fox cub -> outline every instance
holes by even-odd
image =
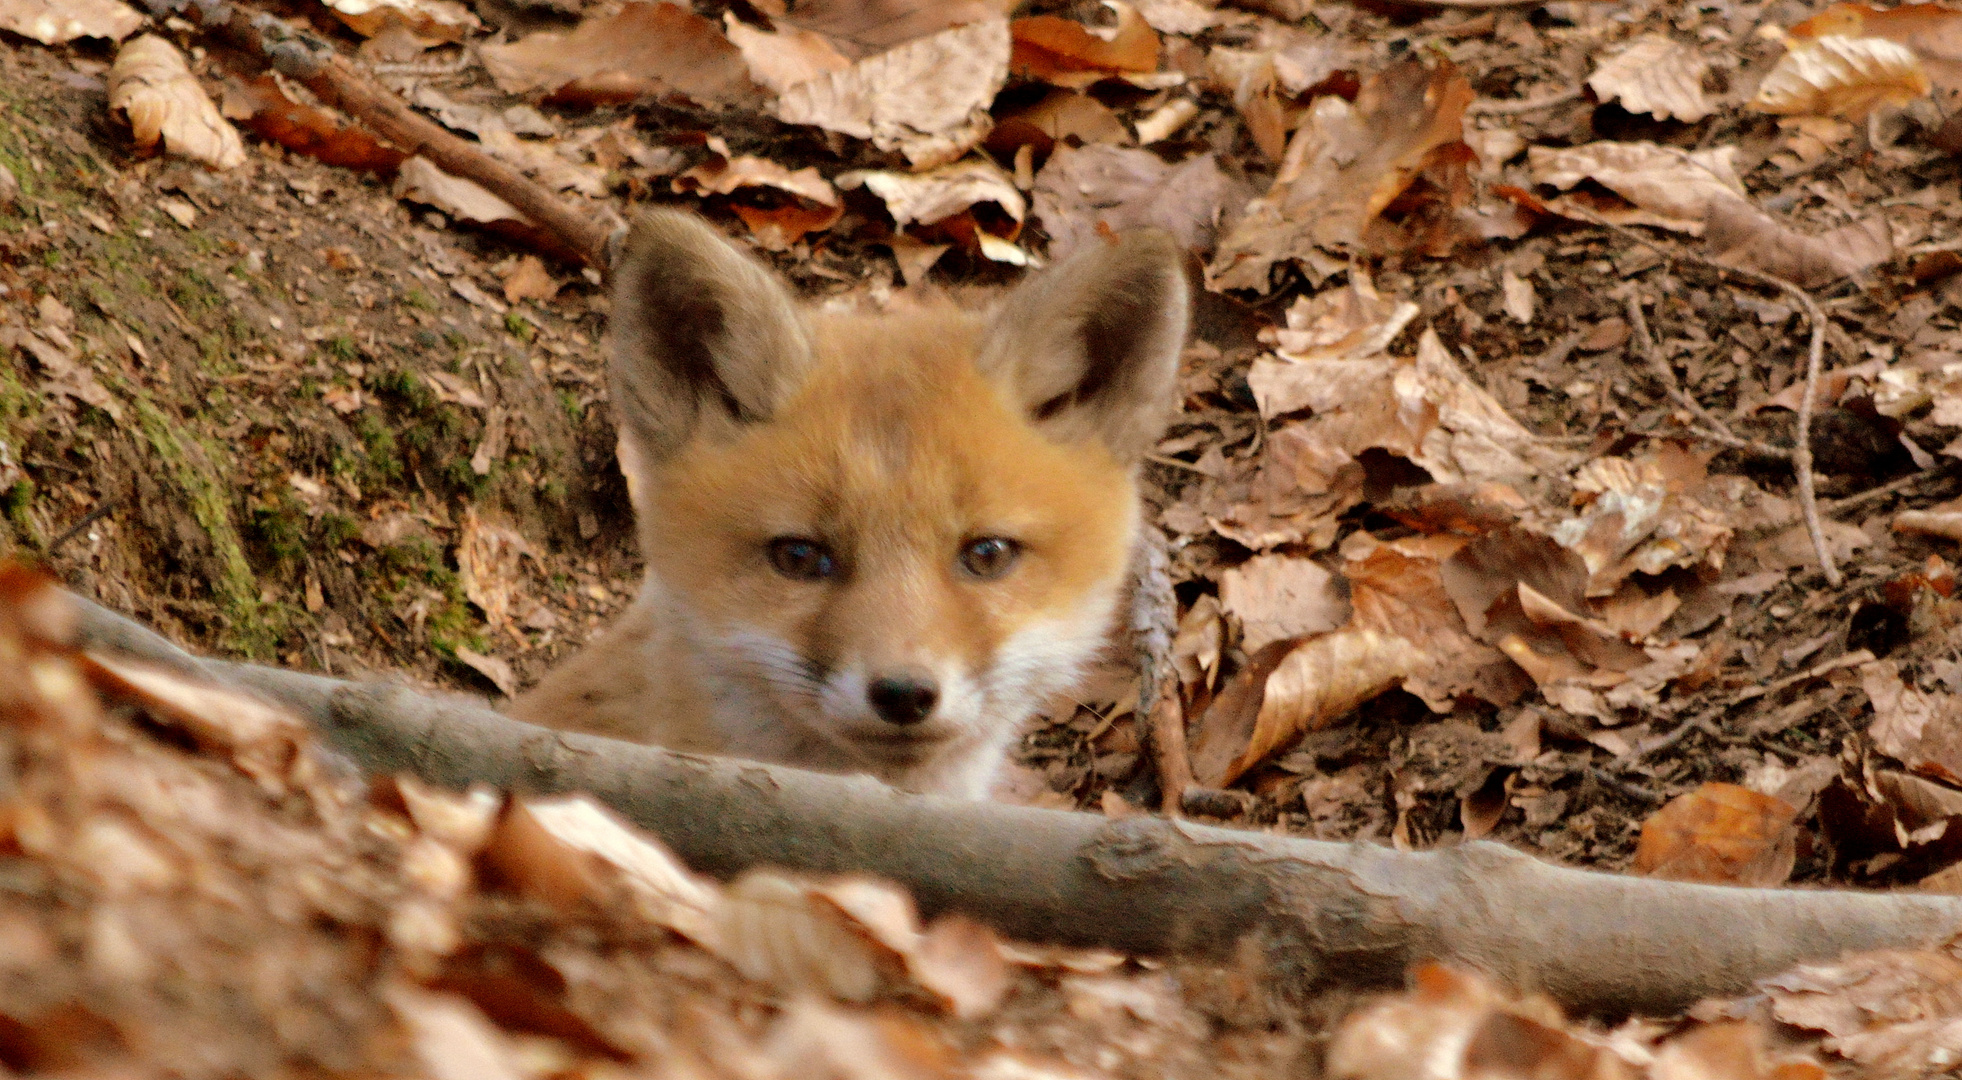
[[[839,773],[868,773],[900,789],[980,799],[1029,718],[1072,685],[1108,640],[1141,517],[1133,473],[1168,421],[1188,316],[1188,290],[1176,245],[1162,234],[1133,234],[1081,253],[1016,288],[991,316],[947,305],[880,314],[844,314],[801,307],[785,284],[693,216],[654,210],[634,226],[615,279],[610,386],[646,575],[639,598],[606,634],[513,704],[512,715],[548,726]]]

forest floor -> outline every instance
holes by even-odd
[[[894,152],[729,106],[539,102],[496,85],[468,51],[392,60],[306,4],[291,7],[411,93],[506,113],[596,220],[649,201],[695,205],[735,235],[779,229],[763,254],[811,296],[878,303],[920,275],[941,287],[994,286],[1104,227],[1154,223],[1180,233],[1209,280],[1183,373],[1184,410],[1145,467],[1152,517],[1170,539],[1196,819],[1419,850],[1485,837],[1564,864],[1740,884],[1962,889],[1962,658],[1948,501],[1962,493],[1962,173],[1930,97],[1858,122],[1745,107],[1785,47],[1769,35],[1819,11],[1779,0],[1694,6],[1565,4],[1485,10],[1152,3],[1153,70],[1120,72],[1064,50],[993,98],[992,176],[1025,182],[923,230],[842,176],[896,169]],[[107,99],[114,47],[96,38],[52,46],[0,33],[0,244],[0,550],[202,651],[351,678],[392,678],[494,698],[517,691],[597,632],[635,594],[639,571],[602,378],[607,299],[597,274],[408,198],[387,173],[335,167],[257,136],[228,171],[136,152]],[[1202,978],[1131,998],[1102,983],[1024,1004],[1095,1026],[1122,1012],[1171,1043],[1106,1054],[1124,1032],[1032,1040],[1082,1066],[1135,1075],[1197,1074],[1229,1031],[1250,1075],[1321,1060],[1336,999],[1280,1021],[1267,1001],[1236,1017],[1187,1015]],[[1121,816],[1159,807],[1160,780],[1121,698],[1063,706],[1019,748],[1035,802]],[[1420,647],[1421,661],[1355,660],[1364,687],[1335,709],[1277,680],[1321,662],[1312,650],[1363,630]],[[1642,110],[1630,75],[1601,79],[1608,58],[1646,34],[1701,54],[1670,91],[1684,119]],[[1811,427],[1821,542],[1808,535],[1790,449],[1812,327],[1807,304],[1828,323]],[[478,14],[515,38],[574,18],[485,3]],[[1176,133],[1128,156],[1139,126],[1180,100],[1195,106]],[[1357,178],[1314,156],[1316,124],[1351,162],[1387,145],[1379,171]],[[214,62],[199,64],[228,115],[267,114]],[[1670,193],[1729,184],[1743,224]],[[568,1043],[625,1062],[643,1050],[584,1028]],[[1920,46],[1953,29],[1929,23],[1869,30]],[[1329,100],[1349,101],[1371,139],[1346,136]],[[483,1004],[497,995],[459,976],[441,986]],[[0,1030],[0,1064],[56,1061],[14,1051]],[[1041,8],[1096,23],[1097,4]],[[1354,189],[1309,191],[1318,168]],[[1601,145],[1655,149],[1624,161]]]

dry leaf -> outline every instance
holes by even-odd
[[[1601,101],[1617,100],[1630,113],[1648,113],[1659,118],[1693,123],[1716,111],[1703,92],[1702,80],[1709,65],[1697,50],[1661,35],[1647,35],[1600,64],[1586,83]]]
[[[1248,378],[1262,416],[1267,418],[1311,407],[1323,412],[1352,397],[1353,392],[1322,393],[1314,380],[1288,374],[1300,370],[1289,365],[1315,365],[1327,361],[1363,360],[1380,355],[1421,310],[1414,302],[1380,297],[1368,276],[1359,269],[1351,273],[1347,287],[1298,298],[1285,313],[1285,328],[1275,332],[1275,353],[1286,365],[1257,360]],[[1360,367],[1321,370],[1365,371]]]
[[[1705,223],[1705,242],[1714,259],[1724,264],[1758,270],[1790,281],[1803,288],[1815,289],[1864,272],[1893,258],[1894,251],[1891,231],[1886,220],[1878,215],[1813,237],[1802,234],[1755,207],[1739,200],[1720,199],[1710,202]]]
[[[1219,575],[1219,602],[1222,610],[1240,620],[1242,648],[1251,654],[1273,641],[1324,633],[1343,625],[1351,614],[1345,588],[1333,574],[1311,559],[1263,554]]]
[[[224,749],[241,770],[272,792],[284,792],[298,749],[309,740],[308,726],[289,712],[237,691],[208,685],[119,656],[94,653],[87,655],[92,677],[108,683],[119,696],[137,704],[154,717],[177,727],[202,746]]]
[[[1781,800],[1732,784],[1706,783],[1690,793],[1676,797],[1644,822],[1632,867],[1638,873],[1665,879],[1763,887],[1784,883],[1794,866],[1796,846],[1795,808]]]
[[[1431,69],[1411,58],[1365,80],[1353,106],[1336,94],[1315,99],[1308,121],[1294,134],[1271,190],[1248,206],[1244,218],[1223,241],[1207,275],[1210,288],[1268,290],[1270,266],[1289,259],[1305,261],[1318,280],[1334,265],[1326,252],[1420,250],[1433,254],[1446,254],[1458,239],[1449,217],[1469,199],[1462,116],[1473,95],[1468,82],[1446,61]],[[1428,213],[1412,208],[1400,222],[1385,221],[1382,214],[1421,179],[1426,182]]]
[[[732,207],[766,249],[785,251],[809,233],[830,228],[843,215],[843,205],[835,189],[812,166],[792,171],[777,163],[759,157],[732,155],[722,137],[711,135],[706,144],[715,157],[679,175],[671,182],[675,192],[725,195],[751,188],[772,194],[761,207],[741,202]]]
[[[1914,52],[1904,46],[1880,37],[1827,36],[1815,38],[1792,38],[1788,51],[1762,81],[1750,105],[1763,112],[1786,115],[1807,114],[1861,119],[1881,104],[1901,105],[1929,94],[1933,84]]]
[[[1087,146],[1080,149],[1059,146],[1036,177],[1032,195],[1034,214],[1051,236],[1050,257],[1059,261],[1095,238],[1141,228],[1157,228],[1171,233],[1188,251],[1203,252],[1212,247],[1223,207],[1240,197],[1238,186],[1221,170],[1212,154],[1204,154],[1171,166],[1150,151],[1112,146]]]
[[[230,77],[224,84],[222,110],[226,117],[241,121],[257,135],[297,153],[306,154],[326,164],[389,175],[398,171],[406,157],[401,151],[380,142],[358,125],[344,125],[329,112],[292,99],[278,79],[269,74],[245,80]]]
[[[983,157],[916,173],[884,171],[857,171],[842,173],[836,179],[838,186],[847,190],[863,187],[879,197],[898,226],[935,224],[967,211],[979,203],[993,203],[1010,221],[1020,224],[1026,213],[1026,203],[1008,175]]]
[[[856,60],[955,27],[1002,17],[1016,4],[1002,0],[795,0],[759,0],[756,6],[776,21],[820,33]]]
[[[985,137],[992,123],[987,110],[1007,78],[1010,44],[1006,19],[993,18],[927,36],[782,91],[777,104],[776,115],[787,123],[811,125],[870,141],[880,150],[899,150],[916,169],[953,163]]]
[[[852,61],[837,50],[824,35],[788,26],[774,31],[759,30],[740,21],[731,13],[724,13],[724,24],[727,37],[740,50],[753,82],[779,95],[792,86],[850,67]]]
[[[518,685],[516,675],[509,662],[499,657],[480,653],[460,645],[454,648],[456,659],[482,676],[493,684],[499,692],[507,696],[516,696]]]
[[[1618,1080],[1635,1075],[1636,1064],[1609,1047],[1592,1043],[1585,1028],[1568,1028],[1555,1005],[1540,997],[1515,998],[1503,993],[1481,976],[1432,964],[1419,965],[1410,975],[1411,989],[1358,1010],[1343,1020],[1329,1046],[1327,1074],[1332,1080],[1468,1080],[1483,1077],[1533,1077],[1548,1080]],[[1682,1080],[1692,1075],[1716,1080],[1716,1074],[1685,1074]],[[1755,1077],[1723,1077],[1727,1080],[1759,1080]]]
[[[46,45],[60,45],[81,37],[96,37],[119,41],[141,28],[146,20],[142,14],[120,0],[0,0],[0,29],[32,39]]]
[[[431,205],[458,219],[485,224],[501,222],[529,224],[529,220],[521,212],[476,183],[443,172],[427,159],[417,156],[403,161],[394,185],[394,193],[397,198]]]
[[[1111,109],[1085,93],[1057,88],[1025,107],[999,114],[985,145],[988,151],[1000,160],[1011,160],[1020,149],[1030,146],[1032,158],[1047,157],[1062,143],[1077,146],[1125,144],[1130,141],[1130,132]]]
[[[1082,24],[1059,16],[1041,15],[1014,20],[1010,27],[1014,43],[1012,65],[1015,74],[1057,85],[1082,88],[1117,74],[1154,72],[1157,68],[1160,44],[1156,31],[1128,4],[1118,0],[1103,0],[1103,6],[1115,15],[1115,27],[1101,31],[1087,28]]]
[[[741,52],[727,40],[713,22],[675,3],[633,2],[608,15],[595,15],[568,32],[539,32],[509,44],[486,44],[479,49],[486,70],[506,93],[542,91],[551,96],[589,103],[622,102],[671,91],[708,105],[731,105],[752,102],[760,92],[750,80]]]
[[[1367,629],[1342,629],[1301,643],[1267,676],[1260,707],[1245,751],[1215,787],[1229,784],[1306,733],[1323,729],[1358,706],[1391,689],[1424,665],[1424,658],[1404,639]]]
[[[1189,692],[1197,688],[1211,689],[1218,672],[1224,633],[1221,605],[1217,597],[1210,593],[1201,595],[1180,620],[1173,644],[1173,661],[1180,674],[1182,686]]]
[[[1533,686],[1501,652],[1477,640],[1468,631],[1444,583],[1441,564],[1466,543],[1461,538],[1423,537],[1378,544],[1362,533],[1363,541],[1345,541],[1343,575],[1351,582],[1352,626],[1407,640],[1426,660],[1404,680],[1403,688],[1424,700],[1435,713],[1452,712],[1462,694],[1473,693],[1495,704],[1508,705]]]
[[[1595,216],[1621,224],[1649,224],[1700,236],[1713,202],[1744,200],[1743,186],[1734,169],[1735,147],[1691,151],[1648,143],[1597,142],[1560,150],[1535,146],[1528,150],[1528,163],[1534,182],[1566,190],[1586,179],[1594,181],[1632,203],[1634,210],[1595,208],[1575,209],[1578,204],[1551,200],[1547,208],[1586,220]]]
[[[460,42],[482,27],[473,13],[455,0],[322,0],[344,24],[366,37],[375,37],[392,27],[405,31],[424,47]]]
[[[619,891],[624,889],[649,919],[713,950],[716,942],[713,914],[722,899],[716,886],[692,874],[667,850],[585,795],[546,799],[519,799],[512,803],[483,851],[485,861],[523,893],[562,908],[619,902]]]
[[[537,557],[523,536],[510,527],[483,520],[472,505],[466,507],[456,551],[459,581],[467,599],[478,606],[492,627],[503,627],[508,623],[513,599],[522,585],[522,557]]]
[[[1711,478],[1706,470],[1711,454],[1693,452],[1669,443],[1657,443],[1638,456],[1594,458],[1573,472],[1574,499],[1581,512],[1550,530],[1555,540],[1581,557],[1588,571],[1586,596],[1611,596],[1632,573],[1659,575],[1671,567],[1701,567],[1721,571],[1735,530],[1732,514],[1742,494],[1742,485],[1733,478]]]
[[[1805,965],[1757,982],[1775,1018],[1788,1025],[1826,1034],[1823,1047],[1863,1067],[1862,1075],[1910,1077],[1931,1075],[1962,1046],[1962,1001],[1955,990],[1962,985],[1962,962],[1940,950],[1880,950],[1854,954],[1829,964]]]
[[[109,107],[124,112],[132,129],[135,144],[140,151],[151,152],[161,140],[168,153],[197,160],[218,169],[229,169],[245,163],[245,151],[237,132],[210,101],[175,46],[162,37],[147,34],[121,47],[108,75]]]
[[[1887,660],[1864,665],[1860,670],[1861,686],[1872,702],[1874,719],[1868,730],[1876,750],[1898,760],[1914,772],[1955,785],[1962,785],[1962,700],[1951,694],[1921,691],[1903,681],[1895,661]]]
[[[503,276],[503,292],[507,301],[515,304],[522,300],[549,302],[555,298],[561,286],[546,269],[543,260],[535,255],[526,255],[519,258]]]
[[[524,1080],[530,1074],[510,1040],[471,1001],[457,995],[432,993],[394,983],[384,988],[384,996],[409,1033],[408,1045],[424,1074],[434,1080]]]

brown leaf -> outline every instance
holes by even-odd
[[[508,526],[482,520],[473,504],[466,508],[456,552],[459,580],[466,597],[480,608],[491,626],[501,628],[508,624],[514,596],[521,587],[523,556],[537,557],[523,536]]]
[[[1716,111],[1704,93],[1702,83],[1709,64],[1696,49],[1681,44],[1662,34],[1650,34],[1638,39],[1612,57],[1601,62],[1586,83],[1600,101],[1618,100],[1627,111],[1690,123],[1696,122]]]
[[[292,151],[316,158],[326,164],[392,176],[406,159],[401,151],[383,144],[358,126],[341,124],[335,117],[321,109],[293,100],[272,75],[261,75],[248,80],[227,79],[224,89],[223,108],[226,116],[242,121],[257,135]]]
[[[760,92],[751,82],[741,52],[727,40],[713,22],[675,3],[633,2],[610,15],[595,15],[568,32],[538,32],[510,44],[485,44],[480,51],[485,68],[501,89],[509,93],[543,92],[553,98],[593,104],[628,101],[673,91],[708,105],[732,105],[753,102]]]
[[[1111,233],[1153,227],[1171,233],[1188,250],[1201,253],[1212,248],[1223,208],[1241,197],[1240,187],[1221,170],[1212,154],[1203,154],[1176,165],[1166,165],[1158,155],[1145,150],[1113,146],[1059,147],[1036,176],[1032,194],[1034,213],[1051,237],[1050,256],[1059,261],[1089,242]]]
[[[1000,0],[795,0],[758,0],[756,6],[775,20],[825,35],[855,60],[956,27],[1002,17],[1017,4]]]
[[[1904,763],[1910,770],[1955,785],[1962,785],[1962,699],[1947,693],[1921,691],[1903,681],[1895,661],[1877,661],[1860,668],[1861,686],[1873,703],[1874,719],[1868,730],[1877,750]]]
[[[1566,190],[1588,179],[1617,194],[1633,205],[1619,210],[1597,204],[1575,209],[1557,199],[1545,202],[1548,209],[1586,220],[1598,218],[1621,224],[1647,224],[1700,236],[1712,206],[1719,203],[1747,204],[1733,162],[1737,152],[1733,146],[1694,151],[1644,142],[1597,142],[1569,148],[1531,147],[1528,160],[1534,182]]]
[[[108,75],[110,110],[123,112],[129,122],[137,149],[149,153],[161,142],[169,153],[194,159],[217,169],[229,169],[245,163],[244,149],[237,132],[211,102],[173,44],[161,37],[147,34],[121,47]]]
[[[1310,559],[1264,554],[1219,575],[1219,602],[1222,609],[1240,621],[1242,647],[1251,654],[1273,641],[1325,633],[1343,625],[1349,618],[1350,608],[1344,584],[1322,566]]]
[[[788,123],[810,125],[871,141],[877,149],[901,151],[915,169],[954,163],[985,137],[992,123],[988,109],[1007,78],[1010,44],[1006,19],[993,18],[935,33],[786,89],[777,102],[776,116]]]
[[[1925,1067],[1962,1045],[1962,961],[1939,950],[1877,950],[1852,955],[1830,964],[1804,965],[1758,982],[1758,987],[1767,997],[1773,1017],[1784,1023],[1825,1034],[1824,1047],[1880,1076],[1926,1076]]]
[[[146,20],[141,13],[119,0],[0,0],[0,29],[32,39],[46,45],[60,45],[81,37],[96,37],[119,41],[143,26]]]
[[[1796,855],[1796,809],[1779,799],[1732,784],[1706,783],[1690,793],[1676,797],[1644,822],[1633,861],[1633,870],[1644,875],[1675,880],[1766,887],[1784,882],[1792,870]]]
[[[1131,6],[1118,0],[1106,0],[1106,6],[1117,14],[1116,27],[1104,32],[1094,31],[1075,21],[1057,16],[1042,15],[1014,20],[1010,27],[1014,42],[1012,69],[1019,75],[1061,86],[1083,87],[1119,73],[1143,73],[1157,70],[1160,42],[1156,32]]]
[[[757,30],[726,12],[724,26],[728,38],[741,52],[753,80],[773,93],[780,94],[794,85],[850,67],[852,60],[843,55],[824,35],[790,26],[773,31]]]
[[[1205,712],[1194,721],[1188,736],[1189,756],[1194,778],[1205,787],[1219,787],[1247,747],[1261,709],[1267,678],[1295,647],[1292,641],[1275,642],[1252,654],[1245,665],[1222,688]]]
[[[1704,228],[1706,247],[1717,262],[1771,274],[1808,289],[1815,289],[1880,265],[1893,257],[1892,234],[1885,219],[1877,216],[1835,229],[1816,237],[1806,236],[1742,200],[1717,199],[1709,203]]]
[[[1496,704],[1507,705],[1533,686],[1503,654],[1469,634],[1442,580],[1440,562],[1450,557],[1464,541],[1458,537],[1410,538],[1389,543],[1345,542],[1343,574],[1351,583],[1352,625],[1409,640],[1427,661],[1404,681],[1404,689],[1425,700],[1434,712],[1451,712],[1461,694],[1472,693]]]
[[[1928,95],[1934,86],[1913,50],[1884,38],[1834,35],[1812,38],[1794,36],[1787,41],[1788,51],[1761,81],[1750,105],[1763,112],[1781,115],[1811,115],[1841,117],[1858,121],[1886,103],[1898,106]]]
[[[507,301],[513,303],[523,300],[534,300],[548,303],[556,296],[561,286],[546,269],[543,260],[534,255],[527,255],[518,259],[503,276],[503,292]]]
[[[460,42],[482,27],[475,15],[455,0],[323,0],[324,4],[346,25],[366,37],[375,37],[392,28],[407,32],[423,47]]]
[[[1250,204],[1243,219],[1224,240],[1208,271],[1208,284],[1214,289],[1269,289],[1269,267],[1286,260],[1304,261],[1319,279],[1333,264],[1328,253],[1416,251],[1447,254],[1459,238],[1449,216],[1469,199],[1465,167],[1470,155],[1462,141],[1462,114],[1474,95],[1464,77],[1447,61],[1432,69],[1412,58],[1367,79],[1352,106],[1333,94],[1316,99],[1307,122],[1295,133],[1270,191]],[[1408,193],[1413,199],[1401,222],[1387,221],[1382,215]],[[1421,191],[1412,190],[1421,178],[1425,182]]]
[[[675,177],[671,185],[676,192],[726,195],[739,192],[766,193],[761,206],[738,202],[734,208],[766,249],[784,251],[810,232],[827,229],[843,215],[843,205],[835,189],[812,166],[792,171],[766,158],[733,155],[720,136],[709,136],[707,146],[715,157]]]
[[[1402,679],[1424,666],[1424,659],[1403,639],[1369,629],[1342,629],[1301,643],[1267,676],[1260,706],[1245,750],[1213,787],[1230,784],[1256,765],[1290,745],[1303,734],[1323,729],[1361,704],[1396,686]]]

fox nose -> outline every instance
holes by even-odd
[[[920,673],[880,677],[869,685],[867,695],[871,705],[881,718],[890,723],[903,726],[919,723],[931,713],[937,702],[938,692],[937,686],[931,677]]]

